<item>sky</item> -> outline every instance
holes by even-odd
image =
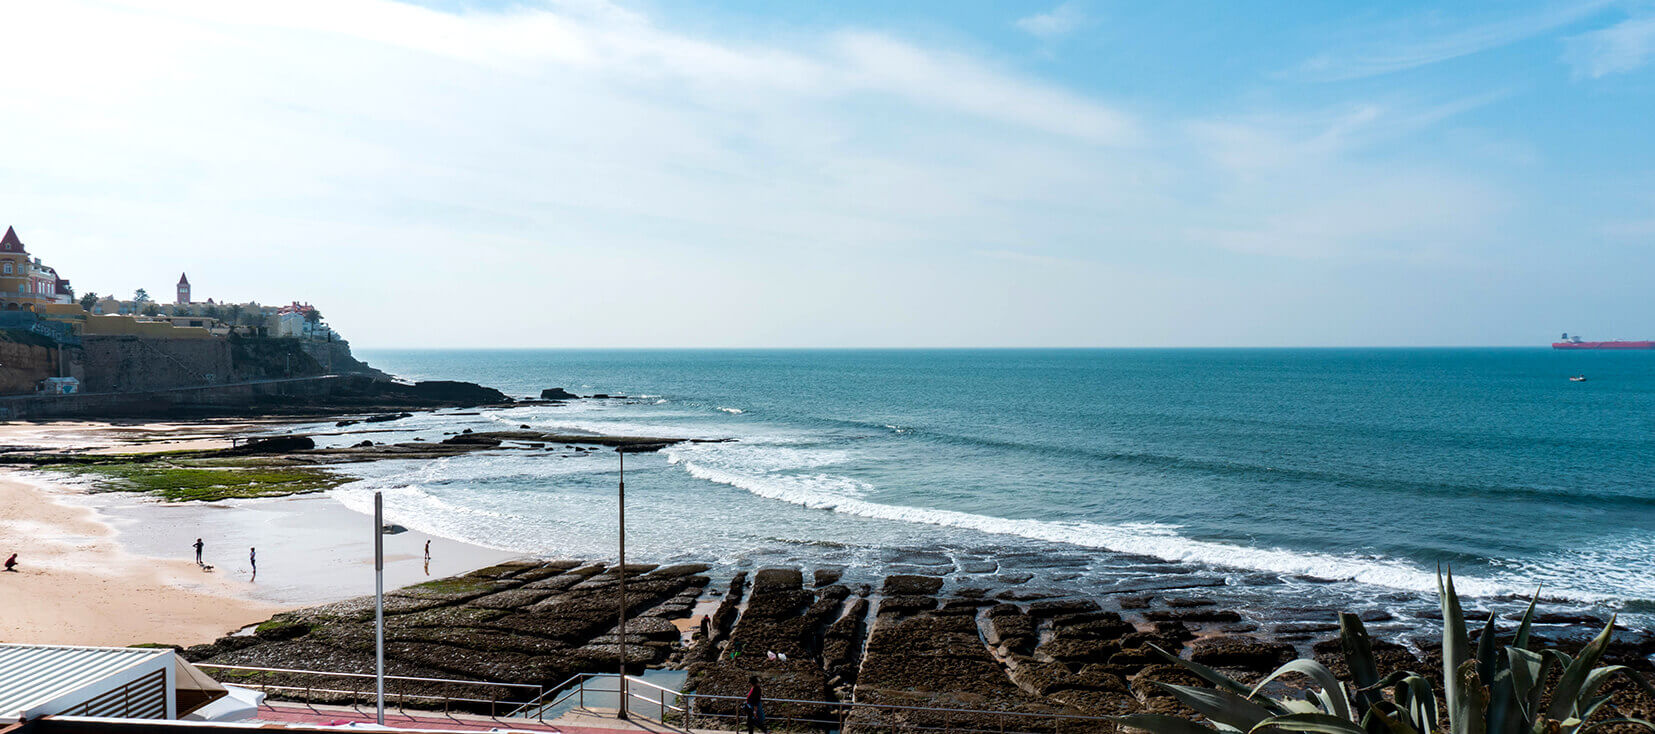
[[[348,0],[60,0],[0,5],[0,220],[82,292],[165,295],[187,271],[197,299],[312,302],[357,347],[794,347],[1543,345],[1565,330],[1592,338],[1655,338],[1655,0],[1454,3],[1016,2],[840,2],[525,0],[514,2]]]

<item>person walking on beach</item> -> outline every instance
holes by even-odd
[[[257,574],[256,555],[256,547],[250,547],[249,555],[249,559],[252,570],[252,575],[255,579]]]
[[[17,553],[13,552],[7,559],[4,564],[4,571],[11,572],[16,572],[16,566],[18,565],[17,558]]]
[[[431,559],[431,550],[430,546],[431,542],[429,539],[425,541],[424,550],[424,560],[428,563]]]
[[[198,538],[193,545],[195,552],[195,560],[198,565],[199,566],[203,565],[203,552],[204,544],[202,539]]]
[[[766,734],[769,734],[763,703],[762,691],[757,676],[749,676],[750,689],[740,709],[747,716],[747,728],[748,734],[753,734],[755,725]]]

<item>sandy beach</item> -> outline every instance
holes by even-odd
[[[131,493],[90,493],[47,472],[0,471],[0,558],[18,553],[18,571],[0,574],[0,641],[100,645],[159,643],[187,645],[206,642],[284,610],[367,594],[373,591],[372,520],[321,494],[254,500],[171,504]],[[238,433],[245,426],[116,425],[62,422],[58,424],[10,424],[0,427],[0,444],[100,451],[148,451],[228,445],[225,428]],[[413,532],[386,535],[386,590],[491,564],[516,555]],[[191,545],[202,537],[209,571],[195,565]],[[248,550],[258,548],[258,576],[253,576]],[[426,563],[423,550],[429,540],[433,559]]]

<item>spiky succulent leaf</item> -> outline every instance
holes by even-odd
[[[1216,729],[1176,716],[1157,714],[1131,714],[1133,715],[1105,717],[1119,725],[1156,734],[1218,734]]]
[[[1527,722],[1519,698],[1515,693],[1512,672],[1502,665],[1487,686],[1488,697],[1486,717],[1487,731],[1491,734],[1520,734]]]
[[[1588,676],[1607,648],[1615,621],[1613,614],[1607,625],[1580,653],[1563,671],[1552,693],[1550,705],[1547,710],[1547,716],[1552,719],[1563,720],[1580,707],[1580,692]]]
[[[1488,730],[1486,726],[1487,692],[1477,675],[1477,661],[1467,659],[1456,672],[1458,694],[1455,707],[1450,709],[1450,731],[1454,734],[1487,734]]]
[[[1223,690],[1191,687],[1152,681],[1154,685],[1169,692],[1180,701],[1215,723],[1246,731],[1273,715],[1271,711],[1235,693]]]
[[[1339,613],[1341,647],[1353,682],[1358,710],[1366,710],[1382,700],[1382,694],[1375,688],[1380,681],[1370,638],[1360,618],[1356,615],[1348,613]]]
[[[1512,643],[1512,647],[1529,650],[1530,634],[1532,623],[1542,587],[1538,586],[1526,610],[1521,619]]]
[[[1525,724],[1530,723],[1535,713],[1535,706],[1533,693],[1544,679],[1544,671],[1547,666],[1546,658],[1542,655],[1517,646],[1506,647],[1508,662],[1508,670],[1516,700]]]
[[[1586,679],[1581,687],[1578,697],[1583,700],[1594,696],[1610,677],[1617,674],[1624,674],[1632,672],[1625,666],[1619,665],[1609,665],[1596,668],[1588,673]]]
[[[1498,669],[1497,658],[1500,648],[1496,645],[1495,624],[1495,615],[1490,613],[1478,639],[1476,657],[1478,664],[1478,673],[1481,680],[1486,683],[1492,681]]]
[[[1398,707],[1408,715],[1410,724],[1423,732],[1436,732],[1438,725],[1437,699],[1429,681],[1415,673],[1401,672],[1387,676],[1387,680],[1397,678],[1393,690],[1393,697]]]
[[[1345,718],[1321,713],[1299,713],[1273,717],[1266,720],[1251,730],[1252,734],[1262,734],[1279,731],[1292,732],[1309,732],[1313,734],[1366,734],[1360,725]]]
[[[1459,713],[1463,707],[1461,700],[1462,688],[1459,673],[1460,668],[1469,658],[1469,641],[1459,600],[1454,587],[1450,566],[1445,574],[1439,571],[1438,581],[1440,601],[1443,618],[1442,652],[1443,660],[1444,699],[1450,715],[1451,734],[1465,734],[1461,727]]]
[[[1310,701],[1297,699],[1286,699],[1277,701],[1285,711],[1281,715],[1296,713],[1324,713],[1324,709],[1319,705]]]
[[[1252,689],[1248,696],[1253,697],[1265,686],[1280,676],[1292,673],[1304,674],[1317,683],[1327,695],[1326,702],[1329,708],[1326,713],[1354,724],[1356,720],[1353,716],[1342,683],[1324,666],[1314,660],[1306,659],[1298,659],[1283,665],[1266,677]]]
[[[1618,719],[1611,719],[1593,723],[1581,729],[1577,734],[1589,734],[1596,729],[1608,726],[1626,724],[1640,726],[1651,731],[1655,731],[1655,724],[1643,719],[1631,718],[1620,718]]]
[[[1589,721],[1598,708],[1610,700],[1612,696],[1606,695],[1605,696],[1597,697],[1587,701],[1580,711],[1576,718],[1581,722]]]
[[[1251,698],[1251,690],[1245,685],[1219,672],[1201,664],[1190,661],[1170,653],[1156,645],[1150,644],[1150,648],[1163,658],[1192,672],[1201,678],[1221,688],[1246,696]],[[1268,708],[1272,708],[1267,698],[1258,702]],[[1285,713],[1283,710],[1275,713]]]
[[[1373,706],[1363,718],[1363,729],[1370,733],[1380,729],[1391,734],[1422,734],[1419,730],[1408,722],[1406,715],[1399,711],[1393,703],[1382,700]]]

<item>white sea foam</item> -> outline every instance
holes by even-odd
[[[716,410],[731,414],[741,414],[745,412],[744,409],[720,406]]]
[[[856,480],[828,475],[754,475],[720,469],[677,456],[671,459],[697,478],[736,487],[762,497],[858,517],[957,528],[1152,557],[1162,560],[1356,582],[1426,593],[1436,592],[1435,572],[1397,559],[1251,547],[1194,539],[1181,535],[1179,526],[1154,523],[1107,524],[996,517],[951,510],[883,504],[862,499],[865,491],[846,493],[834,489]],[[1456,586],[1463,593],[1474,595],[1522,594],[1533,590],[1529,577],[1503,574],[1491,578],[1457,577]],[[1589,602],[1604,600],[1600,594],[1565,588],[1549,588],[1547,594]]]

